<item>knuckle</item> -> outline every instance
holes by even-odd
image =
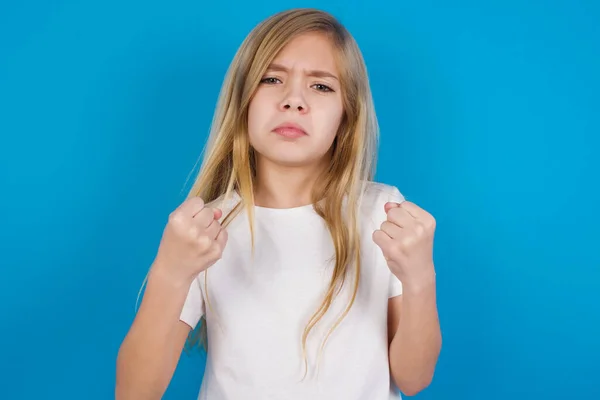
[[[381,238],[382,232],[381,230],[375,230],[372,235],[372,239],[376,242],[379,242]]]
[[[408,248],[409,248],[414,241],[415,239],[415,235],[407,235],[400,240],[398,246],[399,250],[404,252]]]
[[[211,245],[212,241],[208,236],[204,235],[203,235],[199,237],[197,241],[200,251],[203,252],[207,250]]]
[[[181,218],[181,212],[180,214],[179,210],[176,210],[172,212],[171,212],[168,217],[168,222],[172,224],[174,224],[178,222]]]
[[[400,246],[394,246],[390,248],[387,252],[390,258],[394,258],[397,259],[402,257],[403,256],[403,252]]]
[[[205,203],[203,199],[200,197],[197,196],[192,198],[191,197],[190,202],[191,204],[197,206],[204,207]]]
[[[179,236],[184,236],[187,234],[186,229],[186,223],[184,218],[180,212],[175,212],[169,215],[169,219],[167,225],[169,229],[176,233]]]
[[[431,229],[434,229],[436,227],[437,221],[436,223],[436,218],[434,216],[430,215],[429,218],[429,224],[428,224]]]
[[[199,227],[193,224],[192,223],[189,227],[188,231],[188,235],[191,240],[193,240],[201,236],[201,232]]]
[[[415,225],[415,233],[420,236],[424,235],[426,233],[427,229],[426,224],[420,221],[417,221]]]

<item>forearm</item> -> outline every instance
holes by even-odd
[[[428,386],[432,379],[441,347],[441,335],[436,302],[435,278],[429,283],[416,289],[406,285],[402,297],[402,307],[398,327],[389,348],[390,366],[391,375],[396,385],[407,395],[415,394]]]
[[[117,360],[116,399],[160,399],[167,387],[178,361],[181,350],[179,343],[182,329],[178,319],[188,291],[189,284],[182,282],[172,282],[158,271],[152,270],[149,276],[145,293],[138,312],[132,325],[120,348]]]

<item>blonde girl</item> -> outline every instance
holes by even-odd
[[[436,305],[435,272],[432,254],[435,220],[429,213],[404,199],[397,187],[373,181],[378,137],[378,128],[365,65],[359,48],[347,30],[330,14],[315,9],[295,9],[276,14],[259,24],[242,43],[225,78],[201,168],[187,200],[171,213],[149,275],[140,308],[120,349],[117,362],[116,399],[160,399],[170,382],[185,343],[205,345],[208,360],[198,399],[387,400],[415,394],[430,384],[442,343]]]

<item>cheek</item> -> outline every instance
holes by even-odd
[[[248,133],[250,137],[253,137],[260,131],[264,124],[264,117],[260,103],[260,99],[255,97],[249,104],[248,113]]]
[[[338,131],[339,126],[341,122],[343,114],[343,108],[341,104],[336,104],[329,107],[324,107],[320,109],[320,114],[319,119],[321,122],[321,129],[327,141],[333,141]]]
[[[271,92],[264,90],[258,89],[251,101],[250,101],[248,109],[248,123],[249,135],[254,136],[258,135],[268,127],[277,109],[273,99],[273,96]]]

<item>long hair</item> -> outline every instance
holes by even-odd
[[[294,38],[307,32],[318,32],[328,36],[335,49],[340,79],[344,112],[331,152],[331,162],[314,186],[312,197],[315,210],[325,221],[332,238],[335,250],[335,263],[329,284],[321,304],[308,321],[300,338],[306,367],[306,343],[310,332],[326,313],[349,275],[353,275],[352,294],[345,310],[324,339],[321,350],[331,333],[348,313],[356,297],[361,267],[358,210],[365,183],[373,179],[378,139],[378,128],[364,60],[354,39],[341,23],[328,13],[314,9],[293,9],[278,13],[263,21],[252,30],[240,46],[227,72],[219,97],[201,167],[188,196],[200,196],[207,204],[222,198],[229,199],[235,191],[239,196],[239,201],[223,220],[225,227],[237,213],[246,210],[254,246],[254,193],[256,170],[254,150],[250,146],[248,135],[248,108],[262,76],[279,51]],[[206,321],[203,317],[197,329],[191,332],[186,345],[193,346],[200,342],[207,348]],[[204,275],[205,292],[210,308],[210,294],[207,283],[208,269]]]

